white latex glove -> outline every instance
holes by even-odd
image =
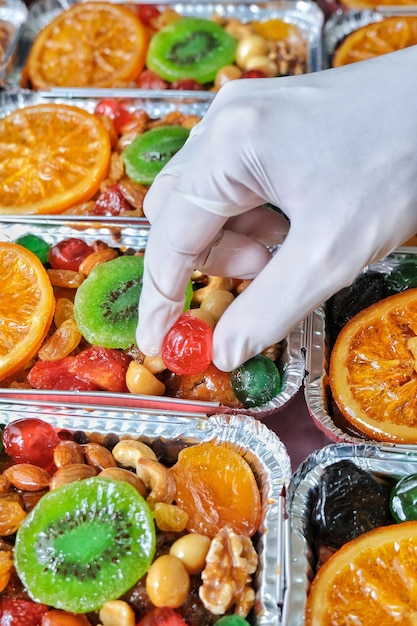
[[[156,179],[145,199],[145,213],[152,224],[146,255],[137,336],[138,345],[145,354],[159,354],[164,335],[182,312],[184,288],[194,268],[212,275],[256,278],[225,312],[215,329],[213,341],[213,361],[219,368],[228,372],[266,347],[284,338],[305,316],[335,292],[350,283],[364,266],[386,255],[417,231],[417,85],[414,75],[417,64],[417,46],[368,61],[297,77],[232,81],[221,88],[202,121],[194,128],[188,141]],[[277,254],[271,257],[259,239],[268,244],[283,238],[280,215],[258,207],[266,201],[281,208],[290,221],[289,233]]]

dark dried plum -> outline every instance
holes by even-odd
[[[389,496],[390,490],[387,485],[381,483],[369,472],[359,467],[353,462],[346,460],[342,460],[326,468],[319,483],[311,517],[313,523],[317,529],[318,541],[334,547],[338,548],[348,541],[371,529],[385,524],[389,516]]]
[[[362,310],[391,294],[386,275],[384,273],[375,271],[365,271],[358,276],[351,285],[339,291],[330,298],[326,304],[326,318],[331,340],[334,341],[342,328],[351,318]]]

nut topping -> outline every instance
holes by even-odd
[[[206,566],[202,573],[202,579],[203,583],[199,590],[199,595],[205,607],[215,615],[222,615],[234,605],[236,613],[244,617],[248,614],[253,605],[255,597],[253,589],[249,586],[251,582],[251,576],[256,570],[258,562],[258,556],[249,537],[238,535],[229,528],[222,528],[212,540],[206,559]]]

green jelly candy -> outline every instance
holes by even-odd
[[[24,247],[33,253],[38,257],[42,264],[46,264],[48,260],[48,254],[50,247],[50,245],[40,237],[30,234],[19,237],[14,242]]]
[[[175,125],[157,127],[147,131],[133,140],[124,150],[121,155],[127,174],[131,180],[140,184],[147,185],[151,185],[157,175],[174,155],[184,144],[189,135],[189,130],[181,126]]]
[[[222,617],[214,623],[214,626],[249,626],[249,622],[242,617],[238,615],[227,615],[229,616],[224,616]]]
[[[408,289],[417,287],[417,260],[409,258],[402,261],[395,267],[387,277],[387,280],[390,291],[397,293]]]
[[[400,479],[393,488],[391,492],[390,503],[390,508],[393,516],[397,523],[408,521],[417,520],[417,474],[411,474]]]
[[[265,404],[275,397],[281,391],[281,377],[278,369],[274,362],[264,355],[260,354],[247,361],[231,372],[230,377],[232,388],[236,396],[246,408],[261,406]]]
[[[71,483],[55,489],[44,495],[24,520],[17,532],[14,555],[17,572],[24,586],[34,601],[75,613],[84,613],[99,610],[106,601],[116,599],[128,591],[147,571],[154,557],[156,544],[156,530],[152,512],[148,504],[132,485],[126,482],[97,477],[93,477]]]

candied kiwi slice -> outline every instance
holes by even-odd
[[[126,482],[94,477],[68,484],[49,492],[42,497],[25,519],[17,533],[15,547],[15,567],[32,600],[75,613],[84,613],[98,610],[106,601],[118,598],[132,587],[147,571],[154,557],[156,541],[153,515],[149,506],[136,489]]]
[[[134,182],[145,185],[151,185],[156,176],[174,155],[184,144],[189,135],[190,130],[178,125],[156,127],[149,130],[135,138],[124,150],[121,155],[125,168],[127,174]]]
[[[125,255],[96,266],[77,290],[74,302],[74,313],[77,325],[84,338],[90,343],[94,345],[110,348],[127,349],[136,343],[135,335],[138,322],[138,304],[142,288],[143,264],[143,257]]]
[[[234,62],[237,44],[237,40],[217,23],[207,19],[191,17],[182,17],[181,19],[166,26],[153,36],[149,45],[146,64],[149,69],[153,71],[166,81],[172,82],[183,79],[193,79],[202,84],[213,82],[219,69]]]

